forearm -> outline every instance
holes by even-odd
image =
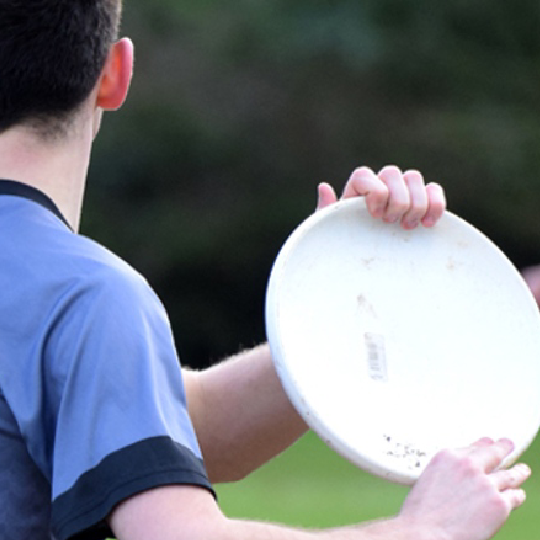
[[[148,540],[158,538],[162,540],[352,540],[455,540],[458,538],[441,536],[436,529],[428,530],[418,524],[406,522],[402,517],[398,517],[364,524],[326,530],[302,529],[276,524],[234,519],[230,519],[223,515],[210,495],[205,490],[184,486],[171,486],[153,490],[139,494],[119,505],[109,520],[117,540]]]
[[[241,540],[245,539],[254,540],[447,540],[445,536],[440,536],[434,531],[430,533],[419,527],[408,526],[402,519],[397,517],[353,526],[322,530],[294,529],[289,527],[266,523],[229,520],[227,534],[223,535],[223,540]]]
[[[268,345],[262,345],[241,353],[202,372],[185,372],[184,376],[189,410],[202,451],[210,480],[215,483],[231,481],[241,478],[285,449],[308,429],[289,401],[276,374]]]

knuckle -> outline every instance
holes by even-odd
[[[434,210],[444,210],[446,206],[446,203],[444,199],[435,198],[431,197],[429,200],[430,204],[430,208]]]
[[[513,470],[509,470],[505,472],[506,476],[506,485],[513,487],[518,486],[521,480],[520,476],[517,471]]]
[[[460,459],[458,463],[459,468],[462,473],[467,476],[473,476],[479,474],[481,471],[475,461],[469,456],[465,456]]]
[[[443,188],[438,184],[434,183],[430,183],[426,185],[426,190],[431,199],[435,202],[445,204],[445,194]]]
[[[529,470],[527,466],[522,466],[518,465],[505,472],[508,476],[508,482],[511,487],[516,487],[522,484],[529,476]]]
[[[413,184],[423,185],[424,183],[423,177],[421,173],[417,170],[411,169],[412,170],[407,170],[403,175],[405,181],[408,185]]]
[[[369,167],[365,166],[358,166],[360,167],[356,167],[352,173],[351,177],[352,176],[363,174],[373,174],[373,172]]]
[[[462,455],[454,450],[447,449],[445,450],[441,450],[435,457],[436,460],[445,466],[453,469],[456,473],[463,477],[473,477],[477,475],[480,475],[481,471],[474,459],[467,455]]]
[[[458,457],[455,451],[451,449],[443,449],[436,453],[432,459],[432,463],[436,465],[443,464],[449,464],[454,462],[458,460]]]
[[[507,449],[498,445],[494,445],[493,448],[493,459],[500,465],[504,460],[508,453]]]
[[[401,171],[398,166],[392,165],[386,165],[380,170],[379,174],[382,175],[400,175],[401,177]]]
[[[442,193],[444,192],[443,188],[442,187],[439,183],[433,182],[429,182],[426,186],[427,189]]]

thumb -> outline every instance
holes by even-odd
[[[325,183],[318,184],[318,195],[317,210],[320,210],[336,202],[337,198],[333,188],[329,184]]]

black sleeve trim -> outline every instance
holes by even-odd
[[[192,453],[189,449],[165,436],[146,439],[119,450],[103,459],[96,467],[84,473],[70,489],[59,496],[52,503],[52,530],[57,540],[100,540],[113,535],[105,520],[116,505],[131,496],[146,490],[165,485],[186,484],[200,486],[209,490],[215,498],[216,495],[208,479],[203,462]]]

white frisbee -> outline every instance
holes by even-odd
[[[410,231],[371,218],[362,199],[348,199],[313,214],[292,233],[276,258],[268,284],[266,300],[266,330],[276,368],[288,397],[310,427],[336,451],[365,470],[399,483],[412,484],[438,449],[464,447],[482,437],[509,437],[517,447],[504,465],[512,463],[534,439],[540,425],[540,317],[536,303],[521,276],[504,254],[477,229],[447,211],[433,229],[420,228]]]

